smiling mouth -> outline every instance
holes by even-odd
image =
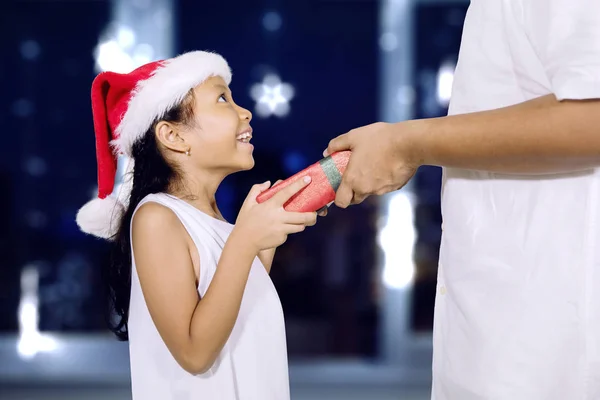
[[[252,130],[247,130],[241,133],[236,137],[237,141],[241,142],[242,143],[249,143],[252,138]]]

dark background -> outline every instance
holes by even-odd
[[[104,331],[99,281],[99,265],[107,261],[108,244],[79,233],[75,220],[76,210],[95,194],[96,167],[89,89],[95,75],[93,51],[111,17],[109,1],[34,1],[2,0],[0,7],[0,121],[3,140],[0,149],[0,332],[16,334],[21,269],[35,263],[40,273],[40,331],[90,333]],[[273,70],[296,89],[289,116],[253,119],[256,169],[229,177],[219,191],[218,199],[225,216],[232,222],[252,183],[284,178],[318,160],[328,141],[340,133],[379,120],[379,3],[375,1],[202,1],[182,0],[175,2],[176,53],[198,49],[217,51],[227,59],[235,73],[231,87],[237,103],[253,110],[250,86],[261,81],[265,71]],[[373,357],[377,354],[380,313],[380,283],[377,263],[382,255],[376,241],[379,204],[375,199],[344,211],[331,208],[329,216],[304,234],[292,237],[277,253],[272,275],[285,307],[291,356],[321,356],[328,355]],[[435,99],[437,74],[442,62],[456,59],[467,4],[433,4],[416,6],[414,14],[414,117],[421,118],[444,115],[448,110]],[[414,281],[411,324],[414,331],[431,331],[441,219],[439,209],[440,169],[423,167],[415,177],[417,242],[415,250],[417,273]],[[277,10],[283,22],[276,32],[265,31],[262,20],[267,10]]]

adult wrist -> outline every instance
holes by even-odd
[[[393,130],[397,133],[393,135],[393,145],[399,155],[400,153],[408,164],[416,169],[423,165],[427,165],[429,161],[427,145],[428,142],[427,137],[432,128],[430,120],[424,119],[419,120],[413,120],[397,123]]]

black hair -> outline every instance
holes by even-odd
[[[132,253],[130,233],[130,228],[134,212],[140,201],[149,194],[167,192],[177,183],[181,176],[177,168],[165,158],[160,149],[156,138],[155,129],[158,122],[164,121],[176,124],[188,124],[193,117],[193,95],[191,91],[184,101],[167,112],[160,118],[156,120],[143,136],[134,143],[132,149],[132,157],[134,162],[133,177],[133,183],[128,205],[119,224],[119,228],[112,240],[111,262],[103,267],[103,277],[107,308],[107,319],[109,328],[119,339],[124,341],[128,340],[128,324],[131,284]]]

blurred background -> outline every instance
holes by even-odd
[[[102,69],[126,73],[146,62],[197,49],[217,51],[227,59],[235,73],[231,87],[237,103],[254,111],[255,170],[230,177],[218,191],[222,213],[232,222],[252,183],[284,178],[317,161],[330,139],[353,128],[375,122],[446,115],[467,0],[0,0],[0,119],[3,141],[0,152],[0,399],[130,399],[127,343],[119,343],[105,330],[99,271],[108,256],[108,244],[81,234],[74,221],[78,208],[96,194],[96,167],[90,98],[91,81]],[[439,199],[441,172],[438,168],[421,168],[409,186],[400,191],[345,210],[334,209],[315,227],[291,238],[278,252],[271,272],[286,314],[293,400],[317,399],[428,400],[431,377],[431,338],[441,220]]]

